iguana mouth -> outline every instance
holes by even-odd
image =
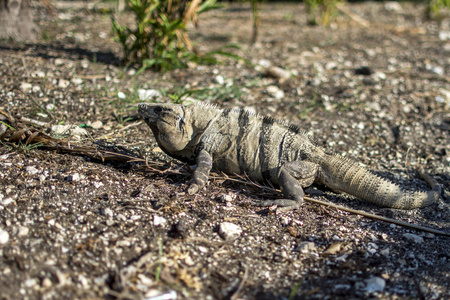
[[[158,115],[154,114],[152,110],[151,109],[151,105],[150,105],[146,103],[142,103],[138,104],[138,111],[142,118],[147,122],[154,122],[158,119]]]
[[[158,121],[166,123],[171,126],[175,126],[176,125],[168,121],[161,117],[161,113],[164,111],[168,111],[168,109],[160,106],[157,104],[140,103],[138,106],[138,111],[141,116],[145,122],[150,123],[155,123]]]

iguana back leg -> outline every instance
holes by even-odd
[[[294,161],[286,163],[280,167],[278,174],[278,182],[283,193],[286,199],[266,200],[259,202],[258,205],[263,206],[267,206],[276,205],[280,207],[278,211],[288,211],[299,208],[303,201],[304,194],[303,187],[308,187],[313,183],[317,175],[318,165],[311,162],[303,161]]]
[[[201,150],[198,155],[196,159],[197,167],[194,172],[189,186],[187,190],[189,195],[195,194],[199,190],[204,187],[208,179],[210,171],[212,167],[212,158],[210,154],[205,150]]]

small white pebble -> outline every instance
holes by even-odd
[[[228,222],[224,222],[219,225],[219,230],[218,232],[221,237],[225,240],[233,240],[237,238],[241,235],[242,231],[241,227],[238,225]]]
[[[157,215],[154,215],[153,220],[153,225],[156,226],[160,226],[164,225],[167,221],[166,219]]]
[[[29,232],[29,228],[25,226],[19,226],[17,235],[20,237],[22,237],[27,236]]]
[[[32,166],[28,166],[27,168],[26,166],[26,173],[29,175],[34,175],[38,173],[39,171],[36,167]]]
[[[6,231],[2,229],[0,229],[0,245],[2,245],[6,244],[9,240],[9,233]]]

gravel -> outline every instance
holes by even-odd
[[[439,22],[424,19],[424,6],[416,3],[362,3],[346,5],[351,12],[369,22],[370,28],[341,12],[330,28],[305,26],[305,10],[303,4],[267,4],[262,15],[259,41],[249,48],[251,9],[243,3],[200,16],[198,28],[189,27],[190,36],[200,51],[209,51],[234,42],[242,46],[234,52],[244,60],[225,60],[222,65],[191,67],[162,74],[147,71],[135,77],[136,69],[120,66],[121,48],[110,39],[110,19],[96,9],[93,2],[56,2],[54,19],[37,6],[37,19],[46,38],[36,44],[17,45],[0,41],[0,110],[33,122],[26,123],[74,145],[90,145],[99,139],[146,154],[149,160],[184,171],[184,166],[161,153],[146,125],[136,118],[136,104],[150,96],[161,102],[169,101],[166,96],[189,90],[204,90],[190,95],[190,101],[209,101],[223,108],[246,107],[258,113],[291,122],[309,132],[321,146],[356,160],[382,176],[410,189],[428,189],[413,169],[421,165],[444,188],[440,202],[426,208],[406,211],[381,208],[329,190],[311,190],[311,197],[419,225],[450,232],[450,137],[450,100],[448,18]],[[179,173],[163,172],[139,173],[133,165],[92,160],[87,157],[3,142],[0,146],[0,299],[71,299],[104,298],[149,299],[160,296],[181,299],[288,299],[292,294],[294,299],[445,299],[450,298],[450,238],[365,218],[305,201],[300,210],[282,213],[252,205],[256,201],[275,196],[265,190],[215,177],[196,196],[185,193],[190,177]],[[219,225],[234,224],[232,239],[219,236]],[[272,66],[289,72],[290,76],[275,76],[264,71]],[[2,125],[9,123],[0,112]],[[119,17],[129,21],[129,15],[125,13]]]

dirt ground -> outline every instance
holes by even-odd
[[[208,51],[232,43],[242,46],[235,51],[243,60],[225,60],[222,65],[189,67],[164,74],[149,72],[134,77],[134,70],[120,66],[121,48],[112,41],[109,16],[92,2],[56,2],[56,14],[53,18],[36,8],[43,39],[37,44],[16,44],[0,41],[0,110],[44,124],[29,123],[29,127],[62,129],[48,133],[77,145],[89,145],[100,139],[145,154],[149,161],[159,161],[172,170],[185,167],[161,153],[146,125],[133,117],[145,93],[162,93],[155,101],[168,101],[166,95],[201,89],[193,98],[214,103],[221,107],[241,107],[293,123],[308,131],[326,148],[351,158],[406,188],[428,189],[413,169],[421,165],[444,188],[440,202],[425,208],[408,211],[380,208],[343,194],[315,191],[311,197],[450,233],[450,18],[438,22],[425,19],[423,5],[407,3],[366,3],[345,5],[350,13],[341,12],[330,28],[305,26],[305,6],[294,3],[265,5],[259,42],[250,47],[251,11],[248,4],[230,6],[201,16],[198,27],[188,29],[199,50]],[[133,164],[103,162],[85,157],[3,142],[0,146],[0,282],[2,299],[315,299],[450,299],[450,238],[371,219],[307,202],[297,211],[282,213],[252,205],[255,200],[277,196],[241,183],[213,179],[204,190],[193,196],[184,193],[190,177],[172,172],[138,172]],[[282,67],[292,73],[291,78],[272,78],[264,72],[270,66]],[[67,135],[64,125],[82,125],[84,132]],[[229,223],[237,231],[228,238],[218,232]],[[119,20],[130,19],[126,13]]]

